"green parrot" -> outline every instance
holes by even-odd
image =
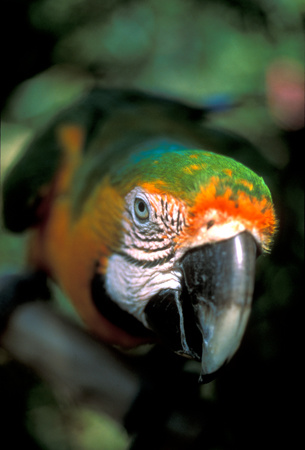
[[[238,146],[240,141],[202,126],[207,110],[147,93],[130,90],[95,88],[75,105],[60,114],[28,147],[6,176],[3,188],[3,219],[6,228],[16,233],[29,229],[28,257],[27,264],[35,270],[44,272],[62,288],[91,332],[107,343],[130,348],[149,342],[160,342],[179,354],[201,361],[201,379],[217,371],[231,358],[239,346],[250,314],[257,255],[269,252],[276,227],[276,219],[270,192],[263,179],[235,160],[221,154],[227,146]]]

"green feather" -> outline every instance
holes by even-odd
[[[216,186],[216,195],[221,196],[229,186],[232,191],[232,195],[239,196],[240,190],[259,200],[266,198],[271,201],[270,192],[263,179],[242,164],[229,157],[201,150],[186,149],[181,146],[176,146],[172,144],[160,144],[147,150],[132,153],[123,161],[111,169],[111,180],[125,195],[131,188],[144,183],[152,183],[158,188],[189,203],[193,200],[200,190],[210,184],[212,178],[216,176],[219,180]]]

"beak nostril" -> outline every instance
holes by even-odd
[[[215,220],[209,220],[207,223],[207,227],[206,225],[207,230],[211,228],[215,223]]]

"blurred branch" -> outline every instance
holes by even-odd
[[[111,350],[97,342],[82,329],[61,316],[52,309],[50,305],[40,302],[31,302],[20,306],[14,311],[10,318],[7,326],[0,338],[0,343],[15,359],[29,367],[36,373],[50,384],[57,393],[73,402],[87,406],[106,413],[118,422],[123,424],[123,420],[139,388],[139,375],[131,369],[115,350]]]

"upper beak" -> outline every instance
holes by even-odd
[[[180,261],[180,265],[184,280],[181,292],[168,289],[162,291],[148,302],[145,311],[148,324],[155,332],[177,352],[196,359],[201,359],[201,382],[205,376],[214,373],[227,361],[231,358],[238,348],[244,333],[250,313],[255,274],[255,263],[257,252],[257,247],[253,237],[247,232],[243,232],[230,239],[216,243],[204,245],[188,251]]]

